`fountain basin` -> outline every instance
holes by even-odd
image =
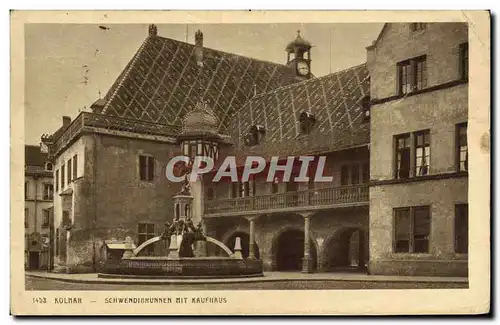
[[[153,256],[140,256],[114,261],[106,261],[101,267],[100,277],[139,277],[143,276],[163,278],[216,278],[239,277],[262,276],[262,260],[242,259],[223,257],[201,257],[179,258],[173,258]]]

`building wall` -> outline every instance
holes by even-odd
[[[90,271],[100,260],[99,252],[104,240],[123,240],[129,235],[137,245],[139,223],[155,223],[155,233],[160,234],[163,230],[164,222],[173,218],[172,196],[180,190],[180,184],[167,181],[165,174],[165,168],[170,158],[178,154],[179,150],[177,144],[172,144],[100,134],[88,134],[80,139],[81,146],[79,150],[85,157],[82,166],[84,170],[82,177],[72,184],[73,194],[70,198],[60,198],[60,207],[67,205],[71,212],[73,226],[68,236],[66,264],[72,272]],[[155,161],[154,181],[139,180],[139,158],[141,154],[153,156]]]
[[[63,212],[67,211],[70,222],[74,226],[87,218],[87,214],[91,212],[87,208],[75,207],[75,201],[79,202],[83,200],[88,200],[87,193],[81,190],[82,184],[87,184],[89,175],[86,169],[87,160],[86,149],[92,145],[93,141],[91,136],[87,134],[79,138],[55,158],[53,175],[54,181],[58,180],[58,186],[54,185],[54,239],[53,243],[54,247],[54,263],[56,271],[59,266],[65,267],[71,261],[72,255],[70,251],[71,247],[68,246],[70,234],[63,223]],[[72,181],[68,182],[67,167],[67,162],[71,159],[72,169],[72,173],[71,177]],[[73,157],[77,155],[77,177],[73,179]],[[61,171],[63,164],[65,171],[65,181],[61,185]],[[56,180],[56,172],[59,171],[59,175]]]
[[[463,276],[467,274],[467,256],[463,254],[455,254],[454,249],[454,230],[455,204],[468,203],[468,177],[448,179],[370,187],[370,272],[376,274],[398,274],[419,275],[423,274],[434,275],[458,275]],[[429,253],[393,253],[394,219],[393,209],[399,207],[422,206],[430,206],[431,224],[430,228]]]
[[[467,203],[467,176],[456,175],[455,124],[467,121],[468,107],[468,86],[462,83],[456,85],[375,104],[370,108],[371,126],[370,167],[371,180],[377,182],[370,189],[370,272],[375,274],[440,275],[467,275],[467,258],[453,253],[454,220],[454,205],[458,203]],[[424,31],[412,33],[409,28],[410,24],[388,24],[381,37],[374,48],[368,50],[368,66],[371,78],[371,100],[383,99],[397,94],[397,63],[403,60],[427,54],[427,88],[459,79],[459,45],[467,41],[467,25],[455,23],[428,23]],[[393,254],[394,208],[415,206],[430,205],[431,227],[429,252],[425,254]],[[430,129],[430,166],[429,175],[422,180],[393,180],[395,166],[394,135]]]
[[[325,261],[330,255],[336,253],[331,251],[331,246],[335,244],[336,236],[347,229],[360,229],[364,231],[367,238],[368,228],[368,212],[367,207],[360,207],[356,208],[334,209],[329,210],[317,211],[311,215],[310,228],[311,252],[314,251],[315,258],[316,270],[324,271],[326,268]],[[275,214],[259,216],[255,220],[255,241],[259,249],[260,258],[263,263],[264,270],[271,271],[276,269],[276,243],[280,235],[289,230],[295,230],[304,231],[304,219],[302,215],[298,214],[289,213],[287,214]],[[224,217],[222,218],[210,218],[206,220],[208,234],[226,243],[233,234],[239,232],[249,233],[249,220],[239,217]],[[365,240],[366,251],[368,251],[368,241]],[[235,247],[229,247],[231,250]]]
[[[394,24],[387,24],[380,38],[373,49],[369,49],[367,53],[367,65],[370,75],[370,95],[372,100],[389,97],[397,94],[396,63],[402,61],[422,55],[427,55],[427,83],[428,87],[459,79],[459,45],[468,41],[467,25],[463,23],[427,23],[424,31],[410,32],[410,23],[396,23]]]
[[[36,252],[39,254],[39,269],[47,269],[49,260],[49,249],[40,243],[40,241],[49,238],[50,230],[50,219],[49,222],[49,226],[45,227],[43,225],[43,221],[44,211],[50,209],[53,204],[52,200],[44,200],[44,185],[54,183],[51,177],[39,175],[36,176],[30,175],[25,176],[25,183],[28,189],[27,193],[28,195],[25,199],[25,209],[27,209],[27,216],[28,226],[25,230],[25,267],[29,268],[29,251]],[[32,239],[36,240],[37,244],[33,245]]]

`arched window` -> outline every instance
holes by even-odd
[[[190,217],[190,208],[189,204],[186,204],[185,207],[185,217],[188,218]]]
[[[45,170],[48,171],[52,171],[53,169],[53,164],[50,162],[46,162],[45,166]]]

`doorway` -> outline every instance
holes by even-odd
[[[365,272],[366,268],[367,254],[367,242],[365,237],[365,233],[362,229],[354,228],[345,228],[340,230],[335,234],[325,243],[323,259],[324,261],[324,269],[327,271],[344,271]]]
[[[296,229],[290,229],[283,232],[276,238],[274,255],[276,268],[277,271],[302,271],[302,260],[304,256],[304,234],[302,230]],[[310,245],[310,252],[313,263],[313,269],[316,269],[316,249],[311,240]]]
[[[34,270],[39,269],[40,265],[40,253],[38,252],[30,251],[29,254],[29,261],[28,268],[32,270]]]

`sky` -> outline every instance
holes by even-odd
[[[105,94],[148,35],[148,24],[115,24],[105,25],[110,29],[102,29],[96,24],[25,24],[25,143],[38,145],[42,134],[52,133],[61,126],[63,115],[75,118],[81,110],[89,111],[90,104]],[[311,52],[311,71],[317,78],[361,63],[366,62],[366,47],[376,39],[383,25],[379,23],[335,24],[298,24],[211,24],[207,25],[165,24],[158,25],[158,35],[164,37],[187,42],[193,44],[195,30],[200,29],[204,35],[204,46],[227,52],[278,63],[286,63],[285,46],[297,36],[297,30],[301,30],[301,36],[313,44]]]

